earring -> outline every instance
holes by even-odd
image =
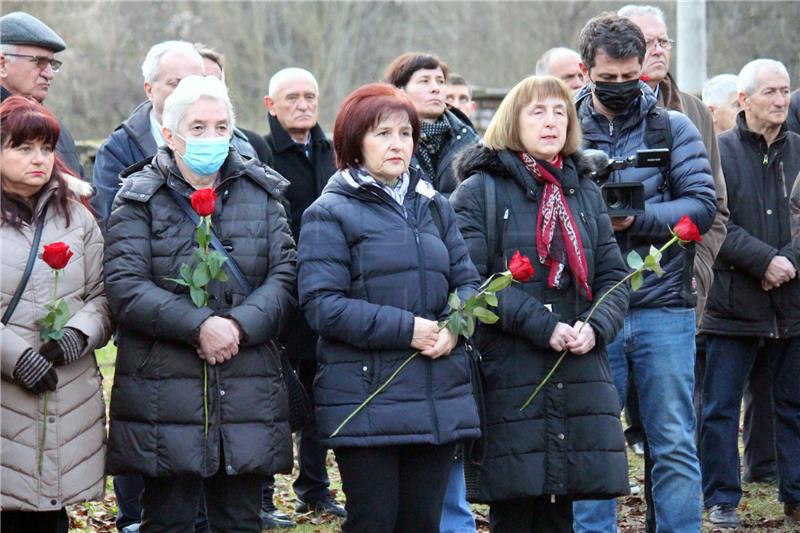
[[[359,158],[354,158],[354,162],[356,163],[360,163],[360,162]]]

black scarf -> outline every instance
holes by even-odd
[[[417,156],[423,171],[429,176],[431,180],[435,180],[437,163],[439,158],[439,153],[445,141],[451,132],[451,126],[443,113],[436,122],[432,123],[422,122],[420,141],[417,151]]]

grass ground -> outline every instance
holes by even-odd
[[[775,485],[761,484],[744,484],[742,502],[739,509],[744,526],[736,532],[771,533],[797,533],[800,528],[783,524],[783,506],[777,500],[777,489]],[[102,502],[94,502],[73,506],[69,509],[70,521],[70,531],[85,533],[109,533],[115,531],[114,520],[117,509],[110,478],[107,481],[107,494]],[[643,491],[638,495],[618,499],[619,533],[643,533],[645,509]],[[339,521],[326,515],[320,516],[295,514],[296,527],[291,533],[334,533],[341,530]],[[275,502],[280,509],[290,514],[294,514],[295,496],[291,488],[292,476],[277,475],[276,479]],[[113,381],[115,352],[114,346],[109,345],[98,352],[98,360],[104,379],[104,388],[106,400],[110,398],[111,386]],[[344,501],[340,478],[331,452],[328,457],[328,469],[333,494],[340,502]],[[642,459],[629,451],[629,465],[630,475],[643,488],[644,480]],[[488,532],[488,507],[476,505],[472,508],[478,522],[478,532]],[[714,529],[704,522],[703,533],[715,533],[726,530]]]

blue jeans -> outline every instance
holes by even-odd
[[[707,367],[703,387],[703,419],[701,442],[704,503],[706,507],[724,503],[737,506],[741,497],[741,484],[739,474],[738,431],[740,410],[744,386],[762,344],[768,358],[771,377],[776,454],[781,501],[788,503],[800,503],[800,395],[800,337],[780,340],[761,339],[757,337],[738,337],[709,335],[707,346]]]
[[[642,421],[653,460],[652,479],[657,532],[698,533],[701,527],[700,472],[695,443],[696,417],[693,402],[695,347],[695,310],[688,308],[632,308],[626,315],[623,329],[614,341],[607,345],[607,352],[621,406],[626,396],[629,365],[636,383]],[[612,500],[574,502],[574,526],[576,533],[607,533],[616,531],[616,502]]]
[[[466,499],[466,487],[464,475],[464,465],[463,458],[453,462],[449,475],[443,503],[440,524],[440,533],[476,533],[476,524],[470,506]]]

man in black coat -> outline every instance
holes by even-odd
[[[714,266],[715,277],[700,330],[708,335],[707,366],[703,387],[701,444],[704,502],[713,525],[721,527],[738,527],[736,508],[741,497],[737,440],[739,413],[744,382],[760,350],[767,354],[770,368],[780,496],[788,519],[800,523],[800,464],[796,459],[800,453],[800,397],[797,392],[800,369],[800,282],[797,277],[797,255],[791,244],[789,193],[800,169],[800,135],[788,131],[786,122],[789,106],[789,74],[782,63],[761,58],[745,65],[738,78],[739,101],[743,110],[738,114],[736,127],[720,135],[719,142],[723,169],[728,188],[731,217],[728,223],[728,234]]]
[[[38,19],[25,12],[12,12],[0,18],[0,102],[13,95],[20,95],[33,98],[42,104],[48,94],[51,83],[62,62],[56,59],[54,54],[65,50],[66,45],[62,38],[48,26]],[[56,147],[57,152],[64,163],[76,176],[84,178],[84,171],[80,162],[72,135],[62,122],[60,123],[61,131]]]
[[[299,237],[302,214],[319,196],[335,170],[333,148],[318,123],[319,88],[313,74],[301,68],[286,68],[274,74],[270,80],[267,94],[263,100],[267,110],[270,133],[265,137],[273,157],[273,168],[291,182],[285,196],[289,204],[289,220],[294,239]],[[298,433],[299,449],[299,474],[293,485],[298,500],[296,511],[300,513],[311,511],[327,512],[342,517],[346,516],[345,509],[331,496],[326,468],[327,448],[321,443],[314,421]],[[317,364],[315,356],[317,337],[301,313],[297,313],[282,338],[297,373],[306,390],[311,394]],[[276,509],[273,502],[274,480],[269,479],[265,484],[262,501],[262,517],[265,527],[293,527],[293,522],[289,516]]]

